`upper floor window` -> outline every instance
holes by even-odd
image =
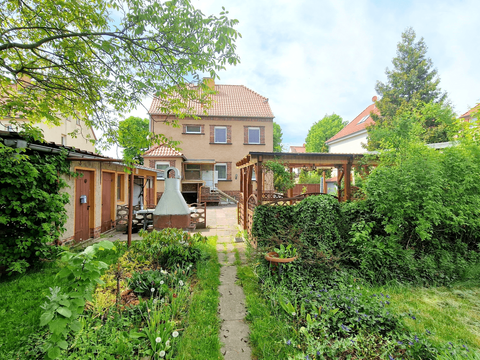
[[[164,180],[165,178],[165,171],[170,165],[170,163],[168,162],[158,162],[158,160],[155,164],[155,169],[159,170],[161,171],[157,173],[157,180]]]
[[[185,133],[190,134],[201,134],[202,132],[202,126],[200,125],[186,125],[185,129]]]
[[[12,126],[11,125],[7,125],[7,131],[12,132],[14,131]]]
[[[218,180],[227,180],[227,164],[215,164],[215,171],[219,172],[218,173]]]
[[[260,144],[260,128],[254,127],[249,127],[248,130],[248,143],[251,144]]]
[[[80,118],[77,117],[76,120],[76,125],[81,125],[81,121]]]
[[[217,143],[227,143],[227,128],[225,127],[220,127],[216,126],[214,130],[214,142]]]
[[[61,138],[61,145],[64,145],[65,146],[67,142],[67,138],[65,134],[64,136],[62,133]]]

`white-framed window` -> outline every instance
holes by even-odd
[[[157,180],[164,180],[165,178],[165,171],[170,165],[170,163],[168,162],[163,162],[157,161],[155,164],[155,169],[157,170],[161,170],[161,172],[157,173]]]
[[[217,143],[227,143],[227,127],[222,127],[216,126],[214,129],[214,142]]]
[[[256,176],[255,169],[252,169],[252,175],[251,179],[252,181],[256,181]]]
[[[7,125],[7,131],[12,132],[14,131],[12,126],[11,125]]]
[[[219,164],[215,164],[215,171],[219,172],[218,173],[218,180],[227,180],[227,164],[223,164],[217,163]]]
[[[200,125],[186,125],[185,130],[186,133],[189,134],[201,134],[202,126]]]
[[[65,134],[64,136],[62,133],[61,138],[61,145],[64,145],[65,146],[67,142],[67,138]]]
[[[362,123],[366,121],[370,116],[370,114],[369,114],[365,116],[357,123],[357,125]]]
[[[81,121],[80,118],[77,117],[76,120],[76,125],[81,125]]]
[[[260,128],[256,127],[249,127],[248,130],[248,143],[251,144],[260,144]]]

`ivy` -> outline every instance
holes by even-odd
[[[69,201],[69,194],[61,191],[68,186],[62,175],[66,174],[73,175],[70,171],[69,163],[66,159],[66,153],[45,155],[37,152],[10,148],[0,143],[0,266],[5,266],[9,272],[22,272],[35,261],[42,257],[47,257],[50,250],[46,244],[55,242],[63,232],[67,217],[65,206]]]

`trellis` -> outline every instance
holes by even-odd
[[[240,186],[241,194],[237,210],[239,225],[250,232],[255,206],[262,204],[282,205],[293,204],[302,200],[306,197],[321,194],[314,192],[293,196],[293,189],[289,190],[287,194],[276,193],[272,187],[272,176],[263,169],[263,163],[270,160],[279,161],[289,168],[290,173],[295,168],[301,168],[311,170],[320,170],[337,169],[337,200],[342,201],[352,200],[351,172],[353,167],[362,167],[364,171],[368,173],[368,166],[361,162],[362,154],[304,153],[281,153],[259,152],[251,152],[236,164],[240,171]],[[325,175],[322,182],[325,195],[327,190]]]

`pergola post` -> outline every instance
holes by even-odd
[[[344,176],[344,172],[342,167],[341,166],[337,166],[337,194],[339,201],[342,201],[341,190],[341,182]]]
[[[322,173],[323,189],[323,193],[325,194],[329,193],[327,191],[327,185],[325,175],[325,169]]]
[[[288,198],[292,198],[293,196],[293,188],[289,189],[288,188],[287,195]],[[291,167],[289,167],[290,176],[292,176],[293,168]],[[289,203],[291,205],[293,204],[293,200],[290,200]]]
[[[344,182],[345,196],[344,200],[346,201],[351,200],[351,164],[349,161],[348,163],[343,165],[344,171]]]
[[[131,168],[130,180],[129,187],[130,185],[129,197],[128,214],[129,212],[128,219],[129,219],[127,231],[127,247],[130,248],[132,240],[132,236],[133,216],[133,203],[134,181],[134,168]]]
[[[258,205],[262,204],[263,191],[264,183],[263,175],[262,162],[262,158],[260,157],[257,163],[256,167],[256,171],[257,191]]]
[[[243,229],[246,230],[247,228],[247,211],[248,191],[248,190],[247,169],[248,168],[242,168],[243,186],[243,190],[242,188],[243,194]]]

